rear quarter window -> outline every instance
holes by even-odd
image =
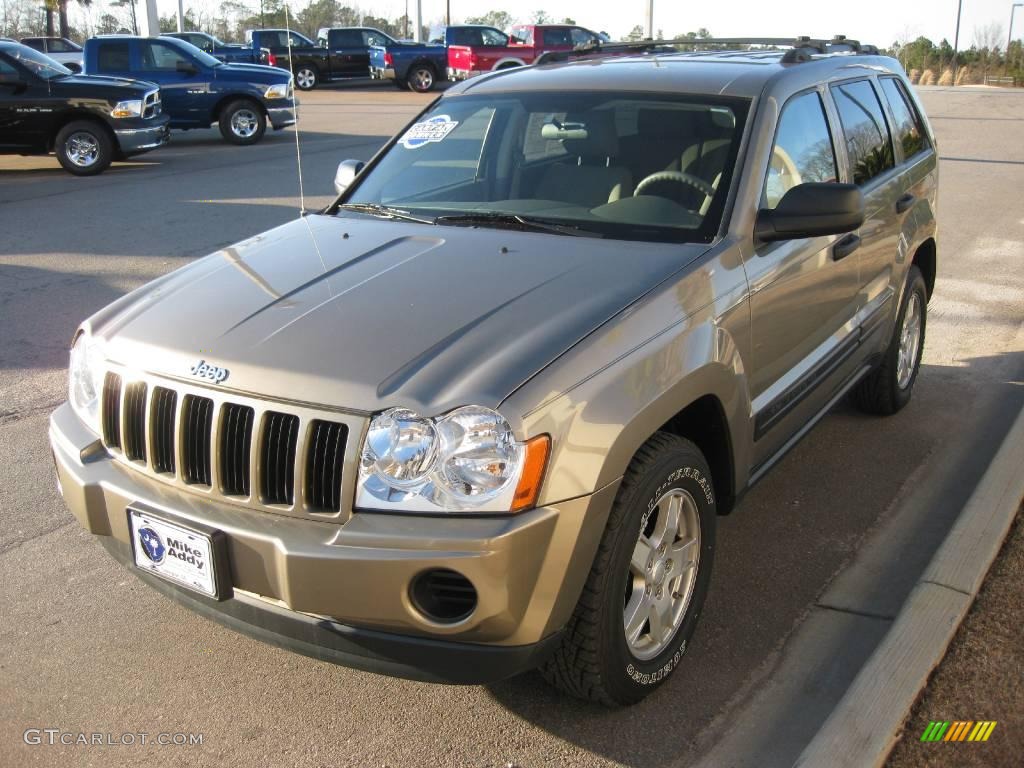
[[[890,106],[894,121],[893,131],[895,140],[902,148],[904,160],[909,160],[930,146],[926,137],[920,117],[911,102],[904,88],[896,78],[881,78],[879,82]]]
[[[881,104],[874,88],[869,80],[860,80],[833,85],[831,89],[840,118],[854,183],[862,186],[895,166],[892,142]]]
[[[98,45],[97,58],[98,72],[124,72],[130,70],[129,59],[129,42],[105,42]]]

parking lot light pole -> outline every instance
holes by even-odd
[[[963,0],[959,0],[958,5],[956,28],[954,42],[953,71],[953,79],[952,86],[955,87],[958,67],[958,50],[960,26],[961,22],[962,4]]]
[[[1013,38],[1012,34],[1014,21],[1015,10],[1019,7],[1024,7],[1024,3],[1013,3],[1011,6],[1011,14],[1009,23],[1008,40],[1005,52],[1007,68],[1009,68],[1010,62],[1009,58],[1010,48]]]
[[[181,33],[184,31],[183,24],[183,0],[178,0],[177,25],[177,32]]]

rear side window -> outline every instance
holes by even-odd
[[[832,91],[840,117],[853,176],[853,183],[863,186],[895,165],[891,139],[881,104],[869,80],[861,80],[833,86]]]
[[[903,86],[894,78],[883,78],[879,81],[891,109],[894,119],[894,139],[902,146],[904,159],[908,160],[929,147],[919,116],[911,104]]]
[[[572,45],[573,43],[570,29],[562,28],[555,28],[543,30],[543,44],[547,46],[560,45]]]
[[[97,63],[99,72],[124,72],[129,70],[129,42],[106,42],[98,44]]]
[[[363,36],[359,30],[333,30],[329,33],[330,45],[333,47],[361,47],[363,44]],[[283,44],[280,40],[275,40],[274,45],[287,45],[286,40]]]
[[[816,182],[836,182],[838,177],[833,143],[819,93],[813,91],[791,98],[785,106],[780,118],[764,188],[762,207],[774,209],[785,193],[798,184]]]
[[[43,52],[46,50],[45,41],[38,39],[27,39],[23,41],[23,44],[35,50]]]

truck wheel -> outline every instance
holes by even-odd
[[[851,399],[855,406],[867,413],[878,415],[891,415],[902,409],[910,400],[919,369],[925,338],[927,315],[927,292],[923,276],[918,268],[912,264],[908,272],[906,284],[892,339],[879,366],[856,386],[851,393]]]
[[[266,127],[266,116],[262,109],[255,103],[247,99],[238,99],[228,104],[221,114],[219,121],[219,127],[223,137],[227,142],[238,145],[249,145],[258,142],[264,134]]]
[[[96,122],[87,120],[72,122],[64,126],[57,135],[54,148],[58,160],[64,169],[75,175],[84,176],[99,174],[110,165],[114,154],[114,142],[103,126]]]
[[[308,65],[302,65],[295,70],[295,84],[300,90],[307,91],[314,89],[318,83],[319,75],[318,71],[315,67]]]
[[[638,702],[664,682],[679,663],[696,626],[708,590],[715,545],[716,506],[710,471],[702,454],[693,442],[659,431],[637,452],[623,479],[583,592],[558,646],[541,670],[550,683],[571,695],[615,706]]]
[[[435,73],[433,67],[428,64],[416,64],[410,69],[407,79],[409,89],[418,93],[425,93],[432,90],[436,81]]]

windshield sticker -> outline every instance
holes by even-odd
[[[425,121],[417,123],[410,127],[399,141],[403,146],[410,149],[416,148],[426,144],[440,142],[446,138],[460,122],[454,121],[447,115],[437,115]]]

